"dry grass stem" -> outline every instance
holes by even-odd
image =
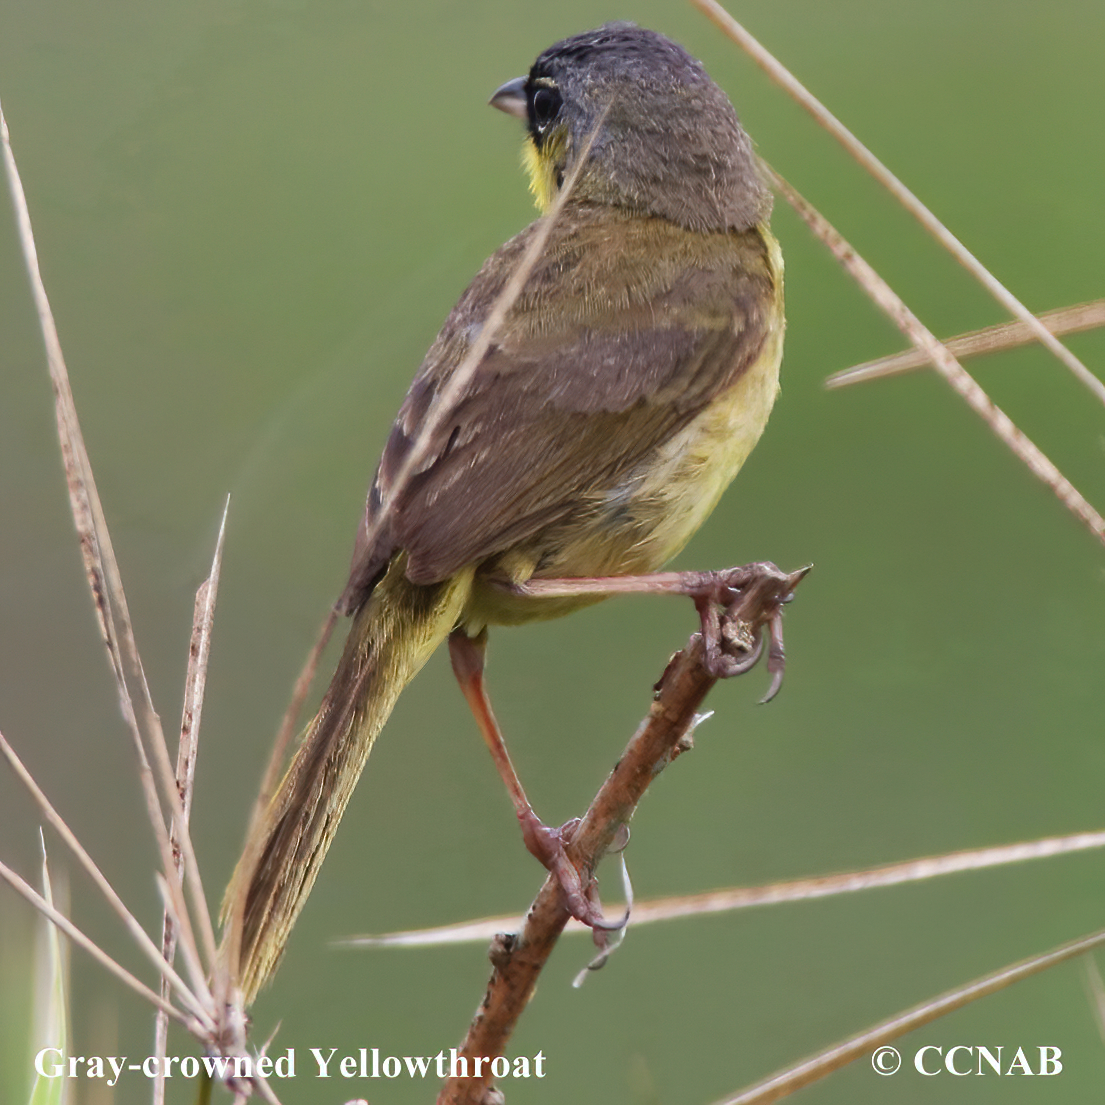
[[[120,574],[79,423],[57,331],[38,264],[32,226],[3,111],[0,106],[0,139],[16,217],[17,229],[47,355],[48,368],[55,396],[55,411],[72,512],[101,633],[116,680],[121,712],[134,742],[147,808],[166,872],[173,865],[167,827],[146,753],[146,742],[151,746],[170,814],[182,825],[181,844],[186,861],[186,872],[209,966],[215,961],[214,931],[203,895],[194,852],[184,821],[160,720],[154,708],[136,644]],[[182,938],[193,939],[183,900],[176,905],[184,926]],[[138,690],[137,706],[130,690],[132,681]]]
[[[194,991],[199,995],[198,1000],[208,1012],[219,1009],[219,997],[208,989],[202,966],[194,948],[190,948],[187,941],[180,941],[179,950],[190,977],[200,977],[202,988],[197,986]],[[155,872],[155,882],[162,901],[165,913],[169,918],[173,926],[179,929],[180,919],[176,911],[170,891],[171,880],[159,872]],[[219,1019],[219,1013],[215,1012],[210,1014],[212,1020],[217,1023]],[[163,984],[162,995],[168,998]],[[214,980],[217,989],[218,979]]]
[[[17,228],[46,351],[48,367],[55,396],[55,411],[71,507],[101,635],[115,677],[120,708],[138,753],[140,777],[151,819],[166,858],[168,841],[152,776],[143,746],[138,717],[128,684],[128,669],[135,676],[147,697],[148,691],[137,654],[117,566],[80,428],[56,327],[39,268],[31,222],[5,118],[0,107],[0,137],[3,143],[6,169],[16,215]],[[123,649],[120,645],[113,602],[123,624]],[[151,704],[143,713],[157,718]],[[125,649],[129,663],[123,662]]]
[[[1084,976],[1091,1007],[1098,1030],[1103,1043],[1105,1043],[1105,984],[1095,958],[1092,954],[1087,954],[1083,961]]]
[[[177,757],[176,778],[186,825],[190,818],[206,681],[229,503],[229,496],[224,506],[210,574],[196,592]],[[158,1060],[153,1088],[153,1105],[163,1105],[165,1096],[165,1075],[162,1061],[167,1049],[168,1019],[163,1011],[158,1011],[155,1021],[155,1054]],[[162,955],[166,963],[172,964],[176,954],[177,927],[166,889],[166,902],[162,925]],[[183,865],[178,826],[174,820],[170,829],[176,879],[180,883]],[[163,977],[161,984],[161,996],[167,1000],[169,996],[169,982]]]
[[[597,865],[630,820],[639,801],[660,771],[688,747],[702,701],[716,681],[704,665],[705,651],[700,634],[695,634],[685,649],[673,656],[654,691],[654,700],[648,714],[592,802],[566,848],[586,887]],[[549,876],[530,909],[521,935],[498,935],[491,946],[492,975],[459,1054],[468,1058],[503,1055],[515,1026],[535,990],[538,977],[570,915],[556,877]],[[754,630],[777,617],[781,606],[805,574],[805,570],[783,577],[785,582],[762,580],[750,586],[728,616]],[[490,1082],[489,1075],[449,1079],[439,1094],[438,1105],[484,1105]]]
[[[1038,479],[1042,481],[1100,542],[1105,543],[1105,520],[1058,469],[991,399],[949,351],[920,321],[889,286],[822,215],[784,179],[765,164],[764,169],[777,189],[790,203],[819,239],[823,241],[870,298],[928,358],[953,388]]]
[[[176,780],[185,824],[189,822],[194,788],[194,779],[212,636],[229,504],[228,496],[221,519],[211,569],[208,577],[197,590],[194,608],[193,628],[190,640],[176,772]],[[176,869],[180,871],[183,857],[175,855]]]
[[[180,996],[196,1016],[204,1017],[204,1004],[193,995],[193,991],[165,961],[159,949],[126,906],[101,870],[39,787],[5,737],[0,732],[0,751],[16,775],[27,789],[48,823],[52,826],[103,895],[108,904],[149,960]],[[202,970],[192,973],[192,987],[209,1005],[211,1000]]]
[[[1036,339],[1065,365],[1101,402],[1105,405],[1105,385],[1068,349],[966,248],[919,198],[897,177],[787,69],[755,39],[715,0],[691,0],[718,28],[745,51],[762,71],[807,111],[829,132],[870,175],[887,189],[920,223],[1008,312],[1029,328]]]
[[[978,870],[1091,849],[1105,847],[1105,831],[1074,834],[976,850],[966,850],[875,867],[869,869],[750,887],[732,887],[699,893],[636,902],[633,907],[633,926],[754,907],[814,899],[919,881],[965,871]],[[517,915],[478,919],[458,924],[377,935],[358,935],[333,942],[335,946],[352,948],[403,947],[428,947],[485,941],[502,932],[518,932],[525,920]],[[565,927],[566,934],[590,931],[574,919]]]
[[[179,949],[194,983],[190,989],[162,957],[161,953],[125,908],[25,771],[19,772],[54,825],[112,903],[143,951],[152,958],[163,978],[168,978],[186,1011],[178,1009],[123,968],[7,867],[0,864],[0,876],[121,981],[195,1036],[209,1053],[233,1058],[245,1055],[247,1021],[239,1008],[221,1001],[226,981],[216,973],[216,996],[207,989],[206,972],[217,968],[214,932],[188,827],[188,819],[157,712],[153,705],[136,644],[118,567],[81,432],[57,333],[40,273],[29,213],[1,109],[0,136],[16,214],[17,228],[41,328],[55,400],[55,411],[71,506],[101,634],[115,678],[121,712],[134,745],[142,788],[165,875],[159,883],[178,934]],[[194,732],[199,720],[215,587],[209,586],[202,598],[201,629],[189,687],[185,724]],[[278,1100],[261,1075],[248,1080],[250,1089],[276,1105]],[[183,892],[168,828],[171,818],[188,895]],[[2,748],[13,767],[19,762],[5,741]],[[193,919],[202,939],[196,942]]]
[[[1041,955],[1026,959],[931,999],[807,1059],[796,1065],[734,1095],[718,1101],[714,1105],[767,1105],[791,1094],[860,1058],[868,1056],[874,1049],[982,998],[997,992],[1017,982],[1105,945],[1105,930],[1069,942]]]
[[[204,1019],[190,1017],[167,1002],[114,960],[2,861],[0,861],[0,877],[75,943],[84,949],[106,969],[134,991],[157,1008],[164,1010],[168,1016],[179,1023],[190,1032],[202,1038],[207,1036],[212,1026]]]
[[[990,354],[1020,347],[1035,341],[1035,335],[1022,322],[1011,322],[976,330],[945,340],[943,344],[958,358]],[[825,387],[832,389],[905,373],[930,366],[931,360],[917,348],[864,363],[836,373],[826,378]],[[1045,312],[1038,318],[1055,335],[1081,332],[1105,326],[1105,298],[1090,302]]]
[[[214,971],[217,961],[217,949],[212,918],[209,910],[198,863],[165,740],[159,722],[150,742],[165,796],[168,802],[171,821],[177,828],[178,854],[183,857],[183,885],[188,888],[192,907],[191,915],[181,893],[182,883],[172,877],[166,881],[178,915],[180,940],[196,945],[189,918],[194,916],[198,924],[204,961],[209,971]],[[163,854],[163,870],[167,873],[175,869],[174,852],[164,820],[159,816],[155,818],[151,810],[151,820]]]

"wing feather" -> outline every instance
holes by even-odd
[[[611,489],[737,381],[761,350],[771,321],[764,314],[775,288],[767,248],[760,232],[696,235],[661,220],[624,216],[608,208],[586,208],[565,217],[553,231],[545,253],[463,395],[434,428],[427,464],[411,478],[380,525],[375,520],[418,433],[427,432],[425,417],[436,394],[463,359],[534,231],[532,226],[502,247],[486,264],[455,307],[423,363],[398,414],[371,488],[343,603],[347,610],[359,606],[396,550],[406,550],[409,578],[418,583],[433,583],[531,537]]]

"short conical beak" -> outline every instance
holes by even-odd
[[[489,101],[490,105],[506,113],[523,120],[527,119],[526,77],[519,77],[507,82],[497,89]]]

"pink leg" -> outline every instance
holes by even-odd
[[[473,638],[459,628],[450,635],[449,647],[453,670],[513,803],[527,849],[555,876],[564,894],[572,916],[595,929],[617,929],[624,921],[610,922],[605,920],[596,901],[592,901],[589,887],[584,887],[579,872],[567,857],[565,846],[578,822],[573,820],[558,829],[545,826],[532,809],[511,760],[484,686],[483,673],[487,637],[486,630]]]
[[[523,583],[502,582],[497,585],[514,594],[533,598],[636,593],[678,594],[693,598],[700,617],[707,670],[718,679],[741,674],[756,665],[763,651],[762,624],[750,624],[741,618],[742,609],[763,609],[765,596],[774,611],[767,623],[771,643],[768,652],[768,668],[774,678],[765,701],[775,696],[781,683],[784,664],[782,637],[781,606],[790,599],[792,591],[810,569],[806,567],[788,575],[769,562],[757,562],[745,566],[714,572],[668,572],[636,576],[533,579]]]

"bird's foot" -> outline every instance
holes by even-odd
[[[705,653],[704,664],[710,675],[720,679],[744,673],[756,664],[763,653],[763,627],[769,629],[768,667],[773,679],[765,701],[775,696],[781,684],[784,664],[781,610],[811,566],[787,574],[770,562],[756,562],[741,567],[709,572],[670,572],[631,576],[531,579],[521,583],[502,580],[490,580],[493,585],[517,595],[536,598],[635,593],[660,593],[691,596],[700,615]]]
[[[581,820],[576,817],[558,828],[546,826],[537,816],[531,808],[517,814],[526,847],[543,865],[557,881],[571,916],[594,931],[598,943],[600,933],[616,931],[624,927],[628,920],[628,912],[621,918],[611,921],[604,916],[597,892],[597,880],[590,874],[585,880],[567,854],[566,846],[571,840]]]
[[[744,566],[714,572],[684,573],[686,591],[693,599],[701,621],[705,668],[714,678],[726,678],[744,673],[756,665],[764,652],[764,628],[768,636],[767,665],[772,681],[763,702],[770,701],[780,690],[785,667],[782,625],[782,607],[793,598],[793,591],[809,571],[811,565],[788,574],[770,562],[755,562]]]

